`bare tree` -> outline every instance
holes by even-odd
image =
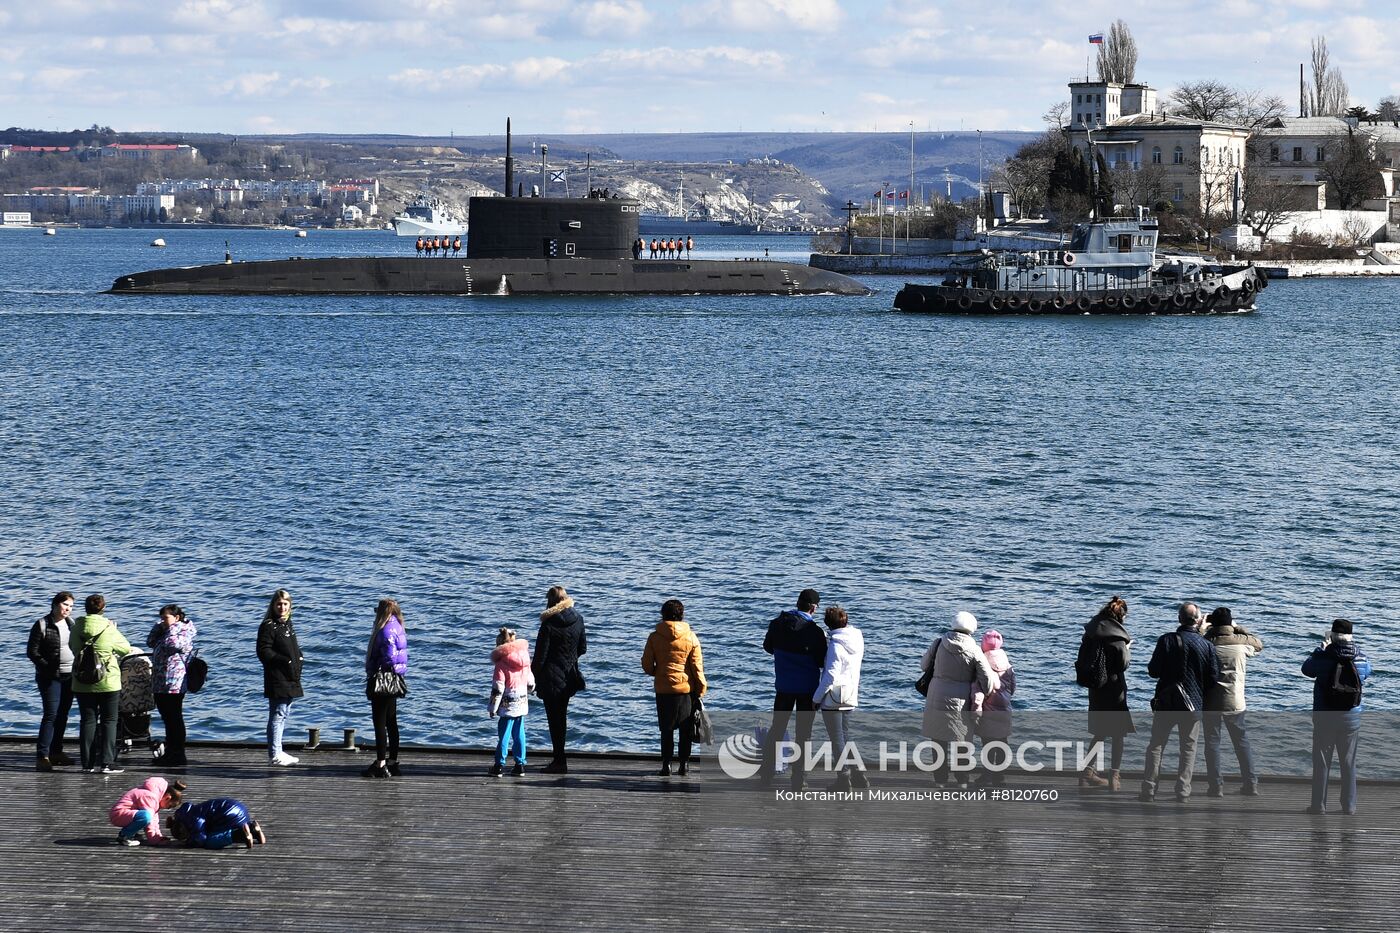
[[[1162,165],[1148,163],[1139,168],[1134,168],[1125,166],[1112,169],[1113,190],[1118,203],[1128,207],[1135,207],[1139,206],[1153,208],[1165,198],[1165,173]]]
[[[1298,192],[1295,188],[1270,178],[1260,171],[1246,170],[1245,175],[1243,221],[1251,227],[1262,237],[1267,239],[1272,231],[1281,224],[1289,213],[1300,208]]]
[[[1053,129],[1063,129],[1065,126],[1065,118],[1071,107],[1070,101],[1061,101],[1051,106],[1042,116],[1042,120]]]
[[[1097,63],[1099,80],[1123,84],[1131,84],[1134,80],[1138,54],[1135,41],[1126,23],[1120,18],[1110,28],[1104,42],[1099,45]]]
[[[1338,205],[1341,210],[1354,210],[1367,198],[1380,196],[1383,191],[1380,162],[1376,158],[1371,138],[1349,126],[1346,133],[1330,138],[1325,148],[1326,155],[1317,175],[1336,192]]]
[[[1351,212],[1343,219],[1339,234],[1334,241],[1335,246],[1358,247],[1369,245],[1374,231],[1370,222],[1363,214],[1356,212]]]
[[[1239,105],[1239,93],[1235,88],[1213,80],[1202,80],[1181,84],[1168,97],[1167,103],[1172,113],[1193,119],[1205,121],[1219,121],[1226,120],[1235,114]]]
[[[1349,89],[1340,72],[1330,65],[1330,57],[1325,36],[1317,36],[1312,41],[1311,61],[1313,85],[1309,102],[1310,116],[1341,116],[1349,106]]]
[[[1209,232],[1224,225],[1229,219],[1229,210],[1233,195],[1233,170],[1226,171],[1223,166],[1213,165],[1197,159],[1191,160],[1189,164],[1198,181],[1199,197],[1193,209],[1188,211],[1196,216],[1204,228]]]
[[[1280,97],[1266,94],[1259,90],[1235,88],[1218,81],[1208,79],[1181,84],[1167,99],[1172,113],[1198,120],[1227,123],[1252,129],[1256,129],[1269,125],[1287,113],[1287,105]]]
[[[1002,165],[993,170],[992,183],[995,188],[1008,192],[1023,216],[1041,213],[1047,208],[1051,174],[1057,154],[1068,151],[1069,145],[1063,130],[1052,128],[1036,139],[1024,145]]]
[[[1241,90],[1239,94],[1239,101],[1234,122],[1250,129],[1257,129],[1269,126],[1289,113],[1289,106],[1280,96],[1267,94],[1258,90]]]

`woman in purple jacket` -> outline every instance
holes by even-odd
[[[366,655],[367,695],[371,703],[376,745],[376,761],[362,772],[364,777],[383,778],[401,775],[398,761],[399,735],[397,716],[397,699],[407,694],[406,675],[408,658],[406,634],[400,609],[396,601],[385,598],[378,603]]]

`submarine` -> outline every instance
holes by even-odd
[[[514,184],[508,120],[504,196],[472,197],[469,202],[469,233],[464,257],[381,256],[243,261],[138,272],[116,278],[109,291],[113,294],[306,295],[421,294],[475,296],[536,295],[662,295],[669,294],[866,295],[870,290],[851,277],[801,264],[757,259],[711,260],[641,258],[632,251],[639,237],[641,203],[597,190],[582,198],[525,197]]]

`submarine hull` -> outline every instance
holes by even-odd
[[[762,260],[682,260],[358,257],[253,261],[156,270],[116,278],[109,292],[116,294],[285,294],[289,295],[344,294],[534,295],[585,294],[820,294],[865,295],[870,290],[850,277],[804,265]]]

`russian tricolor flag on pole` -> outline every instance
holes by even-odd
[[[1102,45],[1104,41],[1104,38],[1102,34],[1094,34],[1087,37],[1090,44]]]

